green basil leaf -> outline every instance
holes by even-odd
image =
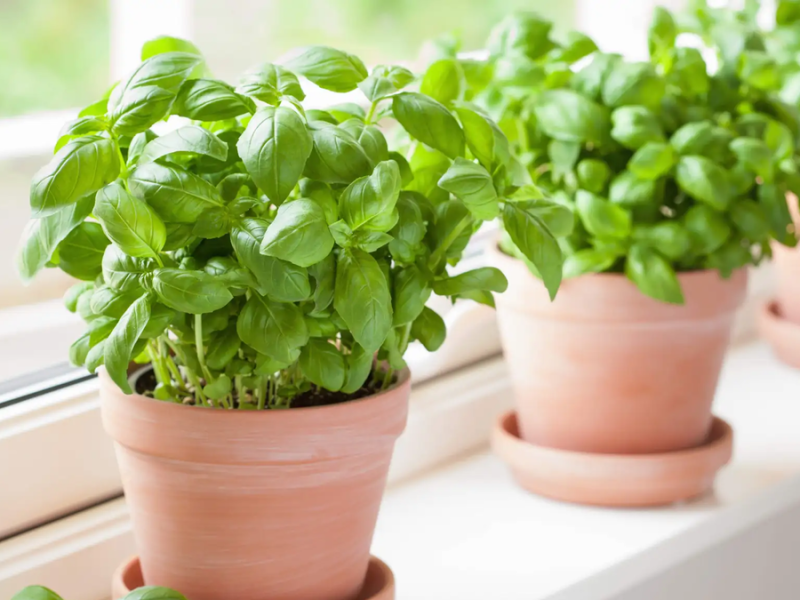
[[[91,213],[94,205],[94,195],[89,195],[68,206],[63,207],[59,211],[42,218],[34,219],[28,222],[24,230],[16,258],[17,269],[22,279],[26,282],[30,281],[51,259],[58,246],[68,235],[77,226]]]
[[[237,355],[241,342],[235,325],[231,325],[224,330],[216,332],[212,335],[211,339],[208,344],[209,350],[206,356],[206,364],[210,369],[221,370],[225,368]]]
[[[663,142],[648,142],[636,151],[628,163],[628,170],[635,174],[639,179],[656,179],[668,173],[676,162],[677,158],[676,154],[671,145]]]
[[[138,159],[138,163],[151,162],[176,153],[191,153],[210,157],[219,161],[227,160],[228,149],[227,145],[213,133],[201,127],[193,125],[187,125],[150,141],[143,149]]]
[[[573,63],[578,61],[585,57],[590,55],[598,50],[596,43],[589,37],[577,31],[571,31],[567,33],[565,43],[562,48],[558,48],[551,51],[550,55],[554,61],[569,63]]]
[[[354,233],[351,241],[351,245],[361,249],[368,253],[373,253],[382,247],[390,243],[393,239],[391,235],[380,231],[370,231],[366,230],[359,230]]]
[[[258,186],[262,189],[273,204],[280,205],[288,196],[297,183],[305,167],[312,150],[312,137],[301,118],[293,110],[286,108],[263,107],[257,111],[248,124],[237,145],[238,151],[248,172]]]
[[[149,129],[137,134],[133,137],[128,148],[126,163],[129,168],[136,165],[146,145],[157,137],[155,133]]]
[[[154,268],[155,264],[151,259],[137,258],[128,255],[115,245],[112,244],[106,247],[102,262],[102,271],[104,282],[118,292],[125,292],[141,289],[148,275]]]
[[[88,332],[80,336],[70,347],[68,353],[68,357],[71,364],[77,367],[80,367],[85,365],[88,354],[91,348],[90,339],[90,335]]]
[[[245,73],[236,89],[237,93],[255,98],[269,104],[277,106],[282,96],[290,96],[301,101],[306,97],[295,74],[280,66],[269,63],[265,63]]]
[[[633,238],[637,241],[654,249],[671,260],[679,260],[690,252],[692,244],[689,231],[683,226],[676,222],[666,221],[651,225],[635,225],[633,232]]]
[[[94,289],[94,282],[79,282],[73,285],[64,293],[63,302],[68,311],[75,313],[77,309],[77,303],[79,298],[83,293]]]
[[[70,141],[82,137],[107,131],[108,123],[102,116],[84,116],[66,123],[59,132],[59,137],[54,149],[54,153],[58,151]]]
[[[334,308],[348,326],[356,342],[369,352],[373,352],[380,348],[392,326],[392,313],[391,296],[388,283],[375,259],[364,251],[357,249],[347,249],[340,253],[337,263]]]
[[[657,252],[649,247],[639,244],[634,244],[630,249],[626,260],[625,271],[628,278],[646,295],[661,301],[676,304],[684,304],[685,300],[678,280],[674,270],[668,261]]]
[[[134,195],[145,200],[164,221],[179,223],[194,224],[204,212],[210,209],[224,207],[223,201],[217,188],[196,175],[176,166],[156,163],[146,163],[138,166],[128,180],[129,188]]]
[[[402,67],[380,65],[375,67],[369,77],[358,83],[358,87],[371,102],[375,102],[397,92],[413,81],[414,77],[412,72]]]
[[[327,112],[335,118],[338,125],[354,119],[363,125],[366,118],[366,111],[361,105],[351,102],[344,102],[327,107]]]
[[[594,236],[604,239],[625,239],[631,234],[631,215],[622,207],[609,201],[584,190],[578,190],[575,200],[578,213],[585,228]]]
[[[676,171],[676,180],[681,189],[697,200],[707,204],[716,210],[724,210],[729,206],[731,199],[731,185],[726,171],[710,159],[700,156],[682,156],[678,163]]]
[[[611,127],[610,115],[607,108],[598,104],[574,91],[565,89],[546,90],[536,97],[533,108],[539,126],[545,134],[555,139],[570,142],[584,142],[598,144],[604,143],[608,138]]]
[[[685,94],[700,96],[707,94],[711,88],[705,60],[699,50],[695,48],[680,47],[673,50],[673,61],[672,70],[670,74],[672,82],[683,90]]]
[[[192,235],[200,238],[209,239],[221,238],[223,236],[230,233],[232,225],[232,218],[230,214],[226,209],[220,208],[216,208],[206,211],[201,214],[192,229]]]
[[[143,61],[153,56],[170,52],[183,52],[196,55],[201,56],[200,50],[190,41],[175,37],[163,35],[152,39],[145,42],[142,47],[140,59]]]
[[[203,387],[203,393],[209,398],[213,400],[219,400],[231,393],[233,388],[232,381],[229,376],[225,374],[222,374],[214,380]]]
[[[337,348],[327,340],[313,337],[302,349],[298,363],[301,371],[306,378],[319,387],[332,391],[339,391],[345,383],[346,371],[345,358]]]
[[[246,218],[232,228],[231,243],[241,263],[251,271],[257,280],[259,292],[263,294],[268,294],[272,299],[284,302],[297,302],[307,299],[311,294],[311,288],[306,269],[274,257],[262,255],[260,251],[260,246],[268,226],[266,221],[256,218]]]
[[[89,349],[89,351],[86,356],[85,365],[86,369],[91,373],[95,373],[96,369],[104,363],[104,349],[106,340],[102,340],[97,344]]]
[[[289,61],[286,66],[291,70],[305,77],[313,83],[324,89],[336,92],[347,92],[356,88],[357,84],[367,78],[368,72],[362,61],[355,56],[339,50],[323,46],[313,46],[306,49],[298,56]]]
[[[670,139],[670,143],[679,155],[689,155],[693,154],[702,155],[713,139],[714,131],[714,126],[710,123],[706,121],[687,123],[674,132]]]
[[[537,269],[549,293],[551,299],[555,298],[562,276],[562,266],[563,260],[560,248],[555,238],[539,216],[531,209],[526,210],[517,203],[508,202],[504,204],[503,217],[503,224],[512,241],[520,251]]]
[[[506,164],[510,156],[509,144],[505,135],[492,119],[478,111],[464,106],[460,106],[455,109],[464,130],[467,145],[472,153],[485,168],[491,169],[494,163]]]
[[[722,214],[705,205],[694,205],[684,217],[684,224],[692,239],[692,245],[695,253],[701,255],[709,254],[720,248],[729,238],[732,232],[730,226]]]
[[[499,201],[491,176],[483,166],[459,157],[454,162],[438,182],[439,187],[453,194],[463,202],[474,216],[480,220],[489,220],[498,216],[500,212]]]
[[[678,32],[675,22],[670,12],[662,7],[658,6],[654,8],[650,26],[648,32],[648,48],[651,58],[657,59],[665,53],[674,47]]]
[[[385,138],[378,128],[372,125],[366,125],[362,120],[351,118],[341,122],[341,127],[350,132],[365,152],[372,165],[376,165],[381,162],[389,159],[388,145]]]
[[[192,226],[187,224],[175,223],[165,223],[166,235],[166,241],[162,250],[166,252],[177,250],[182,247],[190,243],[192,236]]]
[[[611,268],[620,256],[619,253],[609,249],[595,248],[585,248],[578,251],[567,256],[564,262],[563,269],[563,278],[565,279],[577,277],[589,273],[597,273],[605,271]]]
[[[372,164],[368,155],[355,137],[346,128],[318,122],[311,125],[313,144],[313,149],[306,163],[304,175],[309,178],[329,183],[339,183],[348,184],[358,178],[369,174],[372,169]]]
[[[603,83],[602,94],[603,103],[607,106],[612,107],[639,105],[656,110],[660,107],[661,101],[665,93],[665,83],[663,78],[658,75],[650,63],[620,62],[609,71]]]
[[[124,393],[129,394],[134,393],[128,381],[127,368],[133,356],[133,349],[148,321],[150,314],[150,302],[148,296],[142,296],[130,306],[119,320],[111,333],[103,345],[104,363],[107,372],[110,377]]]
[[[207,79],[193,79],[185,81],[179,90],[170,114],[177,115],[200,121],[217,121],[231,119],[244,114],[255,112],[255,105],[249,97],[237,94],[230,85],[220,81]]]
[[[109,99],[108,106],[113,131],[118,134],[131,136],[146,130],[169,114],[170,109],[181,86],[204,60],[199,55],[183,52],[168,52],[153,56],[143,61],[125,82],[115,88]]]
[[[350,353],[345,357],[347,370],[345,381],[340,391],[348,394],[352,394],[360,390],[365,383],[373,367],[373,353],[365,351],[360,345],[354,343]]]
[[[792,226],[792,217],[787,202],[785,191],[779,187],[773,184],[763,184],[758,186],[757,195],[759,204],[763,209],[769,222],[772,236],[782,244],[794,247],[796,238]]]
[[[769,241],[771,229],[770,224],[765,213],[760,204],[752,200],[746,199],[738,199],[731,204],[730,211],[730,216],[731,220],[739,231],[743,233],[746,238],[752,242],[765,242]]]
[[[466,84],[463,71],[458,60],[451,58],[445,58],[433,62],[425,72],[420,85],[420,92],[447,106],[462,96]]]
[[[617,65],[622,59],[619,55],[602,53],[596,53],[589,64],[574,74],[571,80],[571,87],[584,96],[592,100],[597,100],[601,93],[605,81],[609,74]]]
[[[445,340],[446,334],[446,327],[442,318],[433,310],[425,306],[419,316],[413,321],[411,329],[411,336],[422,344],[428,351],[433,352],[439,349]]]
[[[583,159],[577,165],[576,170],[579,184],[581,188],[601,196],[611,175],[611,171],[608,164],[598,159]]]
[[[323,209],[313,200],[306,198],[300,198],[281,205],[274,220],[268,227],[260,247],[260,252],[292,263],[301,267],[308,267],[324,259],[333,249],[334,241],[328,229]]]
[[[101,263],[106,246],[110,243],[99,224],[92,222],[84,222],[72,230],[58,246],[59,268],[68,274],[78,279],[91,281],[101,274]]]
[[[121,318],[124,313],[128,308],[138,297],[142,295],[142,290],[138,288],[123,292],[118,291],[109,286],[101,286],[95,290],[91,297],[90,304],[91,309],[94,314],[106,316],[116,319]]]
[[[507,16],[491,30],[487,46],[491,56],[501,56],[511,54],[522,54],[531,59],[539,58],[555,46],[549,37],[553,24],[532,13],[516,12]]]
[[[297,353],[309,340],[308,331],[301,310],[294,304],[275,302],[258,294],[253,294],[243,308],[237,319],[237,331],[242,341],[259,352],[281,362],[290,363],[297,359]]]
[[[442,296],[454,296],[473,291],[485,291],[504,292],[508,284],[506,277],[498,269],[490,267],[484,267],[462,273],[458,275],[434,280],[432,287],[435,294]]]
[[[774,172],[772,151],[764,141],[758,139],[746,137],[733,139],[730,144],[730,148],[745,167],[761,177],[764,182],[771,183],[774,177]]]
[[[357,179],[350,184],[342,193],[339,199],[339,213],[350,228],[354,230],[366,225],[375,220],[384,214],[393,210],[398,200],[401,184],[399,169],[395,161],[385,161],[377,164],[371,175]]]
[[[166,232],[164,223],[149,205],[127,192],[120,183],[116,182],[105,187],[97,194],[94,210],[95,216],[99,219],[108,238],[118,246],[127,254],[134,257],[156,257],[166,242]]]
[[[575,220],[572,208],[558,203],[545,200],[527,200],[516,202],[517,207],[523,210],[531,211],[534,214],[542,221],[554,237],[565,237],[571,234],[574,228]]]
[[[778,65],[767,52],[746,50],[739,56],[738,67],[738,74],[741,80],[747,84],[759,90],[774,90],[778,89],[781,83],[781,76]]]
[[[663,195],[663,181],[658,181],[651,179],[643,179],[632,172],[625,170],[620,173],[613,179],[609,188],[609,199],[612,203],[627,207],[644,206],[659,206]]]
[[[433,99],[420,93],[410,92],[401,92],[392,98],[392,110],[395,118],[412,137],[454,159],[464,155],[465,143],[464,133],[455,118],[445,106]]]
[[[98,136],[87,136],[70,141],[55,154],[51,161],[36,173],[32,181],[30,193],[30,203],[34,217],[42,218],[54,214],[67,205],[73,204],[85,196],[101,189],[119,175],[120,167],[119,158],[112,140]]]
[[[334,298],[336,261],[334,254],[332,253],[327,255],[324,259],[309,268],[309,274],[315,280],[315,285],[313,297],[314,303],[314,309],[313,313],[321,313],[327,309],[332,303]]]
[[[227,305],[232,300],[232,296],[225,284],[204,272],[169,268],[155,270],[153,281],[153,288],[160,300],[167,306],[175,310],[191,314],[201,314],[213,312]]]
[[[415,264],[396,272],[393,282],[393,326],[399,326],[412,322],[419,316],[430,296],[432,291],[427,278]]]
[[[613,125],[610,136],[616,141],[632,150],[636,150],[649,142],[662,142],[666,139],[662,128],[655,114],[643,106],[627,106],[618,108],[612,112],[611,118]]]
[[[56,593],[48,588],[41,586],[35,585],[33,586],[27,586],[13,596],[10,600],[62,600],[62,598]]]

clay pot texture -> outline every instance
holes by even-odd
[[[564,281],[552,304],[544,287],[522,262],[506,255],[493,246],[491,253],[494,262],[506,275],[510,283],[506,292],[497,296],[497,311],[502,342],[515,393],[521,438],[536,445],[571,451],[616,454],[667,452],[696,447],[706,440],[712,421],[711,406],[736,310],[745,299],[747,276],[743,269],[724,281],[714,270],[678,274],[687,303],[681,306],[666,304],[645,296],[622,274],[587,275]]]
[[[122,393],[102,370],[100,376],[103,422],[115,445],[145,583],[178,589],[191,600],[311,600],[355,600],[365,581],[370,558],[369,550],[394,444],[406,424],[410,379],[407,369],[393,388],[367,398],[329,406],[272,411],[233,411],[180,405]]]

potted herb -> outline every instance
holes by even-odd
[[[201,57],[190,43],[164,37],[145,45],[141,66],[64,129],[52,161],[36,175],[31,190],[32,220],[21,249],[21,272],[29,278],[44,266],[56,266],[81,280],[66,296],[67,307],[84,317],[89,329],[71,348],[72,362],[100,372],[103,421],[114,440],[146,583],[179,588],[194,600],[221,598],[352,600],[360,591],[369,562],[369,548],[395,440],[405,426],[411,377],[402,356],[414,340],[435,351],[445,338],[445,323],[426,303],[431,294],[493,303],[493,293],[506,290],[505,276],[493,267],[448,275],[479,224],[505,210],[516,229],[518,246],[534,262],[549,231],[523,204],[505,199],[518,191],[508,174],[505,136],[484,113],[464,108],[456,111],[436,100],[447,81],[428,82],[420,92],[404,90],[414,76],[399,66],[377,66],[370,74],[357,57],[328,47],[310,47],[285,65],[265,64],[247,73],[236,88],[210,77]],[[324,110],[305,110],[299,76],[334,93],[362,90],[367,108],[347,102]],[[390,149],[381,128],[393,126],[408,134],[409,147]],[[184,117],[169,130],[156,131],[169,116]],[[128,370],[132,361],[147,367]]]
[[[780,0],[773,6],[771,17],[774,27],[768,30],[760,29],[755,14],[762,8],[756,4],[746,6],[740,10],[710,7],[704,2],[695,2],[681,17],[680,25],[684,31],[700,35],[709,48],[717,55],[722,73],[726,73],[733,86],[757,89],[767,93],[776,104],[782,119],[796,138],[799,128],[798,107],[800,103],[800,67],[796,58],[800,45],[798,30],[800,15],[797,3]],[[800,367],[800,291],[797,274],[800,270],[800,255],[792,238],[787,246],[774,242],[772,248],[777,280],[777,295],[762,306],[759,315],[759,328],[781,359],[790,364]],[[800,185],[796,163],[793,155],[780,164],[781,176],[787,195],[788,209],[794,225],[789,233],[796,236],[799,219],[797,195]],[[737,50],[736,45],[744,47],[743,51]]]
[[[771,256],[770,241],[791,245],[796,242],[786,229],[791,223],[784,199],[795,166],[794,112],[758,80],[747,53],[743,58],[748,79],[741,81],[724,69],[711,74],[701,53],[693,48],[675,46],[677,27],[670,13],[657,7],[649,34],[650,62],[631,62],[599,51],[588,37],[575,33],[562,45],[550,38],[550,24],[530,15],[514,15],[501,24],[489,40],[491,80],[476,92],[508,135],[513,153],[523,161],[535,185],[574,216],[574,225],[561,218],[564,285],[552,305],[547,295],[548,275],[529,263],[506,235],[493,257],[509,279],[509,291],[497,300],[501,335],[516,392],[519,433],[528,445],[564,451],[577,462],[571,467],[586,472],[582,460],[591,455],[670,455],[711,446],[711,407],[735,312],[746,296],[746,267]],[[674,480],[624,490],[599,480],[587,486],[584,479],[567,476],[568,457],[561,464],[561,482],[538,490],[572,500],[601,503],[660,503],[703,492],[729,454],[729,449],[710,461],[699,452],[692,462],[697,468],[679,468]],[[634,460],[629,476],[645,472]]]

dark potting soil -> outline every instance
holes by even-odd
[[[380,384],[373,383],[371,376],[365,385],[354,393],[348,394],[341,392],[332,392],[312,385],[311,389],[295,397],[292,401],[290,408],[300,408],[333,405],[363,398],[379,392],[381,388]],[[152,397],[152,393],[157,384],[156,378],[152,369],[141,375],[136,382],[136,393]],[[234,393],[235,406],[239,406],[238,399]],[[393,383],[397,381],[395,376]]]

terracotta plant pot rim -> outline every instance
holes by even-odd
[[[395,581],[393,572],[386,564],[375,556],[371,556],[366,578],[364,590],[355,600],[393,600],[395,595]],[[115,571],[112,577],[112,593],[111,600],[118,600],[133,590],[144,585],[139,558],[136,554],[123,562]]]
[[[397,380],[391,386],[374,394],[333,404],[321,406],[309,406],[278,410],[270,410],[246,411],[250,415],[269,414],[274,418],[277,414],[319,411],[334,412],[344,406],[350,407],[355,404],[374,400],[380,398],[404,384],[411,376],[410,369],[407,367],[396,372]],[[178,404],[147,397],[134,391],[130,397],[142,402],[163,404],[183,411],[187,409],[200,410],[209,410],[223,414],[241,414],[241,411],[220,409],[206,406],[201,406]],[[143,366],[131,373],[128,378],[131,386],[135,391],[135,384],[139,377],[153,370],[153,366],[149,364]],[[110,379],[102,365],[98,370],[102,379]]]
[[[732,455],[733,429],[723,420],[715,416],[708,441],[695,448],[648,454],[597,454],[564,450],[534,445],[519,438],[516,414],[513,410],[499,416],[492,434],[492,447],[502,460],[508,464],[522,487],[540,495],[570,502],[606,506],[651,506],[668,504],[700,495],[711,487],[716,472],[729,461]]]
[[[779,359],[786,364],[796,368],[800,368],[800,325],[786,318],[782,315],[777,301],[773,299],[762,303],[758,313],[758,328],[760,336],[768,342]]]

